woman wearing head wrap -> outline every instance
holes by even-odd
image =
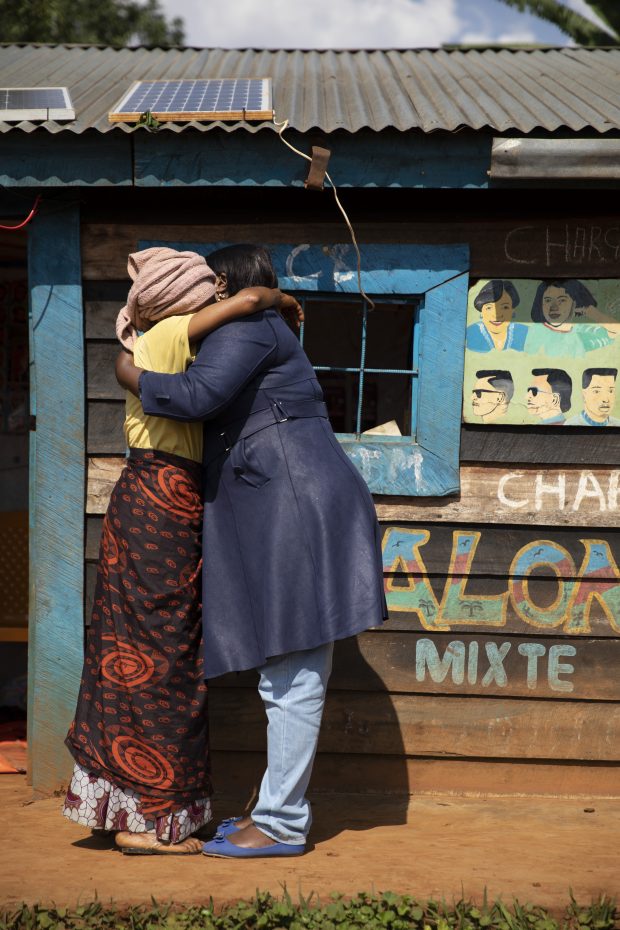
[[[380,624],[386,616],[380,534],[373,502],[364,480],[334,437],[316,374],[298,341],[270,308],[210,334],[203,342],[195,363],[184,373],[174,376],[139,370],[123,352],[117,363],[117,376],[123,386],[141,395],[142,407],[151,414],[182,421],[204,420],[204,524],[203,619],[206,678],[251,668],[259,671],[259,691],[267,716],[267,768],[250,819],[223,822],[215,839],[204,846],[206,855],[240,858],[302,855],[312,816],[306,793],[315,756],[334,642]],[[236,245],[213,252],[208,260],[231,295],[252,284],[276,286],[277,279],[268,251],[255,245]]]
[[[125,432],[130,454],[114,490],[104,519],[92,617],[76,714],[66,741],[75,763],[73,778],[64,803],[64,816],[87,827],[116,831],[117,845],[132,853],[188,853],[200,851],[201,844],[190,836],[211,818],[208,730],[201,644],[202,423],[177,423],[144,415],[139,401],[127,394]],[[297,308],[296,302],[272,288],[251,288],[216,304],[216,277],[203,258],[195,253],[156,248],[132,254],[127,265],[133,284],[117,322],[117,334],[124,347],[133,351],[137,363],[148,370],[171,373],[185,371],[193,357],[193,344],[223,323],[268,307]]]

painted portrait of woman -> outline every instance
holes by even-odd
[[[480,320],[467,327],[466,336],[466,346],[470,351],[485,353],[495,350],[504,351],[510,349],[517,351],[523,351],[528,331],[528,325],[513,321],[515,309],[520,303],[519,294],[512,282],[499,279],[492,279],[482,286],[474,300],[474,305],[480,314]]]
[[[541,325],[531,327],[527,339],[527,351],[532,354],[539,353],[557,357],[580,358],[584,353],[610,345],[620,332],[620,323],[599,310],[594,296],[584,284],[576,279],[542,281],[538,286],[531,309],[531,317],[533,322]]]

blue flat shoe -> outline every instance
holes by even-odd
[[[216,835],[220,835],[227,836],[237,831],[238,830],[237,823],[244,819],[240,816],[236,817],[230,817],[225,819],[218,824],[216,828]]]
[[[230,842],[227,837],[220,833],[212,840],[203,845],[203,854],[211,857],[228,858],[252,858],[275,857],[287,857],[304,855],[305,850],[305,844],[294,845],[281,843],[276,843],[270,846],[255,848],[247,848],[238,846]]]

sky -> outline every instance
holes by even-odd
[[[521,13],[498,0],[159,0],[168,17],[181,16],[185,22],[186,44],[190,46],[237,48],[408,48],[434,47],[453,43],[476,44],[508,44],[535,43],[565,46],[569,41],[556,27],[527,13]],[[582,13],[588,10],[585,0],[562,0],[566,5]]]

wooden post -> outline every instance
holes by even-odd
[[[30,556],[28,748],[30,777],[36,794],[48,794],[66,782],[71,770],[71,758],[62,743],[75,708],[83,656],[84,436],[84,364],[79,211],[78,204],[48,199],[29,227],[28,256],[30,299],[31,390],[32,426],[30,454]]]

